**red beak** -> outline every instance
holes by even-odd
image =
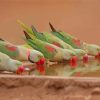
[[[16,71],[16,74],[20,74],[25,71],[25,70],[24,66],[20,66]]]
[[[94,57],[97,59],[99,59],[100,62],[100,52]]]
[[[76,68],[77,66],[77,58],[78,57],[74,56],[70,59],[70,62],[71,68]]]
[[[35,63],[38,65],[43,65],[45,62],[45,58],[41,58],[38,62]]]
[[[43,66],[45,62],[45,58],[41,58],[36,64],[37,64],[37,69],[41,74],[45,74],[45,70],[44,66]]]
[[[83,63],[85,63],[85,64],[89,62],[89,56],[87,54],[83,56]]]

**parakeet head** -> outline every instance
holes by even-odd
[[[83,63],[88,63],[89,58],[86,52],[87,51],[85,51],[81,49],[74,49],[78,58],[83,60]]]
[[[30,51],[29,55],[28,56],[29,61],[33,63],[36,63],[36,69],[41,73],[39,74],[44,74],[45,72],[44,63],[45,65],[45,60],[44,55],[40,52],[35,50],[33,51],[34,50]]]
[[[33,63],[35,63],[39,61],[43,58],[44,58],[44,56],[41,52],[34,50],[29,50],[28,56],[28,60]]]
[[[63,59],[65,60],[69,60],[74,56],[76,56],[76,53],[73,51],[68,49],[64,49],[63,52]]]
[[[43,56],[37,63],[36,61],[36,65],[37,69],[40,73],[41,74],[45,74],[45,67],[44,66],[45,62],[45,58]]]
[[[20,74],[25,71],[25,69],[21,62],[16,60],[12,60],[11,66],[12,68],[11,69],[17,73],[15,74]]]
[[[45,74],[45,69],[44,65],[45,61],[45,58],[44,57],[42,58],[37,62],[36,63],[37,70],[41,73],[39,74]]]
[[[25,69],[23,65],[21,65],[21,67],[20,65],[16,71],[17,74],[20,74],[25,71]]]
[[[64,58],[65,60],[69,60],[70,65],[73,69],[74,68],[77,66],[77,57],[75,52],[71,50],[65,49],[67,50],[63,50],[67,52],[64,53]]]
[[[100,46],[93,44],[88,44],[84,43],[84,45],[83,49],[90,55],[94,56],[98,55],[98,54],[100,51]]]
[[[81,49],[74,49],[75,53],[76,53],[77,57],[83,57],[86,53],[87,52]]]

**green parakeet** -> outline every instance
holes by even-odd
[[[64,49],[68,49],[73,51],[75,54],[76,52],[76,54],[78,58],[78,59],[82,59],[83,57],[86,53],[84,50],[80,49],[75,49],[71,46],[63,41],[57,37],[49,33],[45,32],[46,33],[41,33],[37,31],[34,27],[35,26],[31,26],[31,28],[26,25],[20,21],[19,22],[19,23],[21,26],[33,40],[34,38],[34,36],[40,40],[50,43]]]
[[[100,52],[100,46],[92,44],[88,44],[84,42],[81,41],[75,37],[67,33],[61,31],[57,31],[51,24],[51,23],[48,24],[50,25],[52,32],[51,33],[59,38],[70,45],[74,48],[79,48],[84,50],[89,54],[95,56],[99,54]]]
[[[26,32],[24,33],[27,39],[27,43],[32,47],[37,50],[43,53],[46,58],[52,61],[56,61],[69,60],[74,56],[77,55],[72,51],[67,49],[63,49],[51,44],[40,40],[34,37],[34,38],[35,39],[31,38]]]
[[[0,40],[0,52],[4,53],[11,57],[11,58],[24,61],[28,61],[30,59],[33,63],[34,61],[34,63],[39,61],[40,59],[44,57],[44,55],[40,52],[36,50],[28,49],[22,46],[20,46],[14,45],[7,41],[4,41]]]
[[[31,26],[33,33],[34,34],[30,33],[27,34],[31,35],[32,38],[32,35],[41,40],[52,44],[64,49],[68,49],[71,50],[76,53],[76,55],[80,60],[86,53],[84,50],[80,49],[75,49],[71,46],[60,39],[52,34],[47,32],[42,33],[38,32],[34,26],[33,25]],[[34,38],[34,37],[33,36],[33,38]]]
[[[43,64],[44,66],[45,60],[44,55],[40,52],[36,50],[28,49],[25,47],[21,46],[17,46],[12,44],[5,40],[1,39],[0,42],[0,52],[7,54],[9,56],[14,59],[25,61],[29,61],[33,63],[36,63],[37,67],[37,68],[41,74],[44,73],[45,70]]]
[[[23,62],[19,62],[21,61],[11,59],[8,55],[5,54],[0,52],[0,71],[5,71],[16,72],[17,74],[21,74],[25,69],[22,63]]]

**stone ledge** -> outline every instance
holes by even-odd
[[[29,76],[25,75],[21,76],[11,75],[1,75],[0,78],[0,100],[8,100],[7,98],[9,98],[9,100],[47,100],[57,100],[55,99],[62,100],[100,100],[100,78],[96,78],[80,77],[59,77],[41,76]],[[3,94],[4,96],[6,92],[7,94],[8,95],[3,97]],[[26,99],[27,98],[29,99]]]

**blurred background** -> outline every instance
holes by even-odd
[[[21,28],[18,24],[17,21],[18,19],[30,26],[32,24],[40,31],[50,31],[50,29],[48,23],[51,22],[58,30],[62,30],[72,34],[79,38],[80,39],[89,43],[95,43],[100,45],[100,0],[0,0],[0,37],[1,37],[10,41],[13,43],[18,44],[24,43],[23,39],[22,38],[23,33]]]

